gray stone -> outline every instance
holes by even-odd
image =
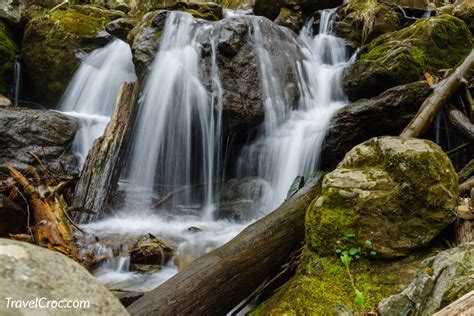
[[[0,107],[0,170],[2,170],[4,163],[9,162],[18,169],[26,171],[27,165],[32,165],[38,168],[38,163],[28,152],[36,154],[49,169],[60,173],[74,173],[76,166],[76,160],[73,154],[70,150],[70,146],[75,136],[76,122],[72,119],[54,111],[38,110],[14,107]]]
[[[430,315],[448,305],[474,289],[474,243],[468,243],[455,248],[444,251],[432,257],[427,259],[423,262],[414,279],[401,293],[391,296],[381,301],[378,307],[378,310],[381,316],[416,315]]]
[[[129,315],[116,297],[101,284],[83,267],[64,255],[31,244],[5,239],[0,239],[0,295],[0,315]],[[49,308],[45,309],[35,308],[31,309],[7,308],[7,302],[6,298],[11,298],[15,300],[32,300],[44,298],[48,300],[76,300],[89,302],[89,308],[67,309],[57,309]]]

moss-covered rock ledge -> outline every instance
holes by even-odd
[[[27,73],[32,83],[36,97],[47,104],[54,106],[62,95],[79,64],[81,55],[90,52],[95,49],[106,45],[112,37],[105,32],[100,32],[108,22],[123,16],[123,12],[103,9],[93,6],[74,6],[66,10],[58,10],[40,13],[27,24],[22,45],[22,56]]]
[[[384,298],[402,291],[410,282],[423,259],[431,255],[427,247],[440,232],[455,220],[452,211],[456,205],[457,191],[457,176],[447,155],[436,145],[429,141],[414,139],[405,140],[395,137],[378,137],[365,142],[353,148],[345,157],[336,170],[326,175],[323,181],[321,194],[309,207],[306,214],[306,248],[296,274],[276,294],[253,311],[253,315],[352,315],[356,310],[375,311],[380,301]],[[354,298],[355,288],[359,291],[363,302],[358,304]],[[351,275],[341,259],[346,256],[350,258],[349,270]]]
[[[344,89],[351,100],[373,97],[386,90],[395,86],[412,82],[422,79],[424,70],[437,74],[439,70],[453,67],[465,57],[472,49],[471,33],[463,21],[451,15],[445,14],[438,16],[419,20],[411,26],[396,32],[388,33],[379,37],[373,41],[362,52],[358,61],[345,71],[344,80]]]
[[[10,87],[9,83],[13,82],[12,81],[13,73],[15,58],[18,52],[18,49],[15,43],[12,39],[10,35],[6,26],[0,21],[0,94],[7,94]]]

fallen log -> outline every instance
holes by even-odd
[[[455,128],[461,135],[465,136],[468,140],[474,141],[474,124],[470,121],[468,117],[465,116],[463,112],[451,104],[450,104],[446,110],[446,116],[448,120]]]
[[[468,193],[470,193],[471,190],[474,186],[474,176],[471,177],[459,185],[459,195],[462,196]]]
[[[457,92],[463,81],[463,79],[474,66],[474,48],[471,52],[457,68],[445,79],[436,84],[432,93],[422,104],[419,111],[400,135],[403,138],[415,138],[423,135],[433,120],[447,102],[449,102],[452,96]]]
[[[432,315],[435,316],[450,316],[454,315],[463,316],[467,316],[472,315],[472,311],[474,310],[474,291],[470,291],[470,292],[466,294],[454,302]]]
[[[114,112],[103,136],[96,141],[88,154],[79,180],[76,187],[75,196],[72,205],[75,209],[83,209],[92,210],[96,212],[87,212],[75,213],[74,218],[81,223],[87,222],[99,218],[104,215],[103,211],[111,199],[116,189],[121,172],[125,156],[125,152],[130,136],[134,119],[135,106],[138,93],[138,83],[125,83],[121,88],[117,97]]]
[[[291,198],[286,201],[275,211],[243,230],[239,235],[223,246],[197,259],[185,269],[154,290],[146,294],[128,307],[129,312],[134,315],[224,315],[252,293],[261,283],[287,261],[292,252],[298,247],[304,239],[304,232],[305,212],[312,200],[320,194],[320,181],[313,180]]]

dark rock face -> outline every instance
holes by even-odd
[[[214,27],[214,39],[217,49],[216,61],[219,68],[220,78],[223,90],[223,114],[224,137],[232,137],[235,143],[245,142],[252,130],[260,125],[264,118],[264,108],[263,104],[266,98],[261,81],[260,57],[257,52],[256,44],[261,45],[260,49],[266,50],[271,56],[274,72],[281,83],[281,89],[290,107],[295,108],[299,99],[299,92],[297,88],[296,64],[304,58],[298,47],[296,35],[288,29],[279,27],[267,19],[259,17],[243,16],[237,18],[225,19],[217,23]],[[207,73],[211,72],[211,44],[207,38],[203,44],[206,61]],[[208,84],[209,88],[211,84],[209,80]]]
[[[35,160],[28,152],[34,153],[43,160],[43,162],[50,170],[63,171],[63,165],[67,172],[72,172],[75,170],[76,160],[69,148],[75,136],[76,125],[75,121],[59,113],[51,111],[34,110],[21,108],[4,108],[0,107],[0,170],[2,170],[4,163],[9,162],[15,167],[21,170],[25,170],[28,165],[39,166]]]
[[[377,38],[361,53],[359,60],[348,68],[344,74],[344,90],[351,100],[373,97],[386,90],[395,86],[412,82],[422,79],[424,69],[436,74],[439,70],[453,67],[469,53],[472,46],[471,35],[465,23],[461,20],[449,15],[442,15],[425,19],[421,19],[409,27],[393,33],[388,33]]]
[[[413,117],[417,112],[420,106],[429,94],[431,90],[426,82],[416,82],[414,83],[395,87],[370,100],[361,100],[338,111],[332,119],[329,126],[327,135],[323,144],[321,156],[321,170],[333,170],[344,157],[345,154],[354,146],[362,142],[377,136],[388,135],[399,135]]]
[[[304,23],[304,18],[302,14],[300,12],[296,11],[286,8],[281,8],[280,13],[274,22],[278,25],[286,27],[298,34],[302,27]]]
[[[336,7],[342,4],[344,2],[341,0],[256,0],[254,5],[253,10],[256,15],[264,16],[272,20],[276,19],[280,13],[280,8],[286,8],[305,13],[310,13],[310,14],[319,9],[332,8]]]
[[[135,66],[136,72],[141,78],[145,75],[152,63],[159,47],[160,38],[164,29],[166,21],[169,11],[154,11],[147,14],[142,18],[142,22],[135,27],[129,34],[129,40],[133,54],[133,59]]]
[[[15,58],[17,54],[18,50],[17,46],[13,40],[11,35],[7,26],[0,21],[0,94],[4,94],[8,93],[10,88],[13,84],[13,75]]]
[[[105,27],[106,31],[112,35],[126,42],[128,34],[133,28],[133,26],[132,21],[126,18],[120,18],[108,23]]]
[[[40,15],[30,21],[26,27],[22,47],[22,57],[27,75],[31,81],[34,89],[33,98],[50,106],[55,106],[67,87],[69,82],[81,61],[81,57],[97,48],[105,46],[112,38],[108,33],[103,30],[105,25],[110,21],[124,16],[123,12],[107,10],[92,6],[74,6],[67,10],[56,10],[48,14]]]

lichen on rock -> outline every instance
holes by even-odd
[[[333,254],[339,246],[341,238],[349,234],[357,234],[359,245],[366,240],[371,240],[374,249],[380,257],[391,258],[408,255],[412,250],[425,246],[454,220],[452,212],[456,204],[457,192],[457,176],[447,155],[436,145],[429,141],[414,139],[405,140],[395,137],[381,137],[369,140],[353,148],[335,170],[324,177],[322,188],[322,194],[307,211],[306,224],[306,236],[309,247],[317,253],[324,256]]]

